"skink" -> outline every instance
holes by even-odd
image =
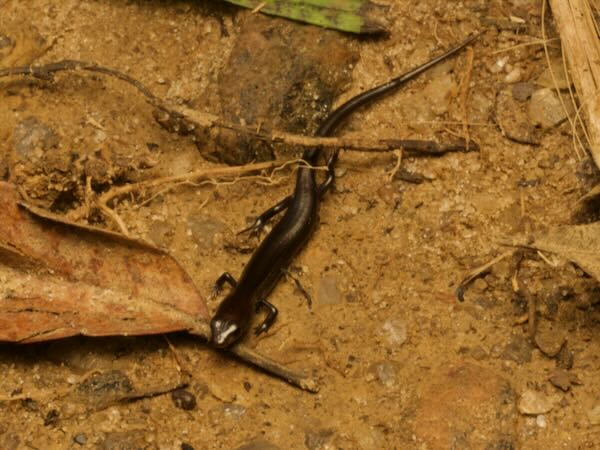
[[[318,219],[318,208],[320,199],[334,181],[334,167],[339,150],[335,149],[327,161],[328,170],[325,181],[319,186],[316,181],[315,171],[308,167],[300,167],[297,171],[295,189],[293,194],[259,216],[252,228],[260,228],[269,219],[281,211],[286,210],[282,219],[276,224],[254,252],[237,282],[228,272],[221,275],[216,283],[216,291],[220,290],[227,281],[233,288],[219,306],[211,321],[212,337],[212,344],[219,348],[225,348],[235,343],[248,329],[254,312],[258,305],[268,309],[267,317],[256,330],[257,335],[268,329],[276,318],[277,309],[265,299],[272,290],[293,258],[304,246],[310,237]],[[386,95],[427,70],[431,67],[453,55],[476,39],[477,34],[441,55],[404,74],[354,97],[337,108],[327,116],[316,132],[316,136],[330,136],[339,124],[353,112],[362,106]],[[303,154],[303,159],[313,167],[321,153],[321,148],[308,148]]]

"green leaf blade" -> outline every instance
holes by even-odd
[[[267,0],[263,1],[257,0],[224,0],[231,3],[251,9],[255,9],[261,5],[260,12],[265,13],[324,27],[357,34],[367,34],[386,33],[388,30],[385,20],[386,7],[372,3],[368,0]]]

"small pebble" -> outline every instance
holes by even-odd
[[[473,283],[472,288],[476,291],[481,293],[488,289],[488,283],[482,278],[477,278]]]
[[[507,57],[502,57],[504,58],[499,58],[489,69],[490,72],[495,74],[501,72],[505,67],[508,62],[509,58]]]
[[[39,403],[34,400],[30,398],[26,398],[22,400],[21,399],[21,404],[27,411],[36,412],[39,410]]]
[[[570,389],[572,381],[571,374],[565,371],[560,369],[555,369],[551,374],[549,378],[551,384],[560,389],[566,392]]]
[[[400,346],[406,342],[407,338],[407,328],[406,323],[401,320],[397,319],[387,319],[382,326],[381,330],[384,334],[389,344],[396,346]]]
[[[547,396],[540,392],[528,389],[524,392],[519,399],[518,404],[518,409],[521,414],[532,415],[538,415],[547,413],[553,409],[557,397],[553,396]]]
[[[565,341],[565,337],[563,333],[559,331],[551,329],[545,330],[538,330],[534,340],[538,348],[548,357],[552,358],[558,355]]]
[[[536,418],[536,425],[540,428],[546,428],[547,424],[546,419],[544,415],[538,415]]]
[[[58,145],[59,139],[55,131],[47,125],[34,117],[30,117],[16,124],[13,134],[14,149],[19,157],[25,159],[30,159],[33,155],[35,150],[45,151]]]
[[[572,368],[574,363],[574,353],[570,350],[568,342],[565,342],[557,356],[557,367],[568,370]]]
[[[193,410],[196,406],[196,399],[194,395],[190,392],[184,389],[179,389],[172,392],[171,397],[176,407],[185,410]]]
[[[308,450],[318,450],[323,449],[334,434],[334,429],[324,429],[320,430],[305,430],[305,445]]]
[[[514,91],[510,88],[506,88],[498,93],[496,104],[496,115],[499,124],[508,138],[524,143],[539,144],[541,137],[541,130],[535,126],[527,112],[526,105],[522,105],[516,100]]]
[[[195,450],[193,446],[187,443],[182,443],[181,446],[181,450]]]
[[[397,374],[398,370],[396,365],[394,362],[385,360],[387,361],[382,361],[372,364],[371,365],[368,370],[370,376],[369,379],[375,379],[381,383],[384,387],[389,388],[393,388],[397,383]]]
[[[532,356],[532,346],[526,338],[519,334],[516,334],[511,337],[511,341],[503,350],[500,356],[501,359],[506,360],[510,360],[522,364],[529,362],[531,362]]]
[[[279,450],[281,448],[267,441],[260,439],[257,440],[253,441],[238,447],[234,450]]]
[[[230,403],[229,404],[225,404],[223,407],[223,411],[226,416],[228,416],[240,419],[246,412],[246,408],[243,406],[238,404]]]
[[[529,118],[534,125],[539,125],[543,128],[550,128],[555,126],[561,122],[567,117],[560,100],[554,90],[548,88],[544,88],[535,91],[531,97],[528,109],[528,114]]]
[[[78,433],[73,437],[73,441],[78,444],[81,445],[85,445],[87,441],[87,435],[86,437],[85,433]]]
[[[521,79],[522,74],[520,69],[518,68],[514,68],[505,76],[504,81],[507,83],[511,84],[519,82]]]
[[[535,89],[533,84],[528,82],[520,82],[513,85],[512,90],[512,95],[515,100],[523,102],[530,98],[533,93]]]

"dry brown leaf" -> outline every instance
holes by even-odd
[[[600,222],[595,222],[590,224],[556,227],[539,236],[535,236],[534,239],[521,237],[520,236],[504,243],[509,245],[530,248],[556,254],[575,263],[587,273],[600,281]]]
[[[171,256],[147,243],[126,238],[117,234],[68,222],[52,215],[19,205],[17,193],[13,185],[0,182],[0,341],[28,343],[60,338],[79,334],[91,336],[157,334],[194,328],[196,319],[209,317],[209,313],[203,299],[189,276]]]

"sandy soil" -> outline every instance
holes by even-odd
[[[397,160],[390,154],[342,153],[336,187],[321,204],[319,229],[292,265],[314,302],[311,309],[292,281],[282,281],[270,297],[281,313],[267,336],[247,338],[258,350],[297,369],[314,371],[322,387],[317,395],[303,392],[214,351],[189,336],[152,337],[95,339],[81,338],[29,346],[2,345],[0,352],[0,448],[197,449],[384,449],[425,449],[600,448],[599,322],[598,284],[569,263],[552,267],[537,254],[529,254],[520,262],[514,289],[517,259],[506,259],[466,289],[465,302],[459,303],[453,293],[464,274],[506,250],[497,243],[504,237],[572,222],[573,205],[589,185],[593,170],[576,153],[568,121],[540,129],[527,121],[528,96],[515,93],[515,80],[534,88],[547,66],[540,40],[541,7],[536,0],[442,2],[412,1],[388,2],[391,33],[386,39],[337,37],[348,52],[348,83],[335,101],[340,102],[435,55],[480,29],[487,32],[473,47],[473,67],[468,83],[468,133],[480,146],[479,152],[449,154],[439,158],[405,158],[404,168],[428,178],[421,185],[388,178]],[[65,214],[77,205],[87,167],[76,161],[105,161],[94,189],[100,192],[113,184],[185,172],[210,166],[191,138],[168,132],[153,119],[151,106],[131,86],[97,75],[63,72],[51,83],[19,77],[0,81],[0,177],[12,176],[39,205]],[[210,110],[218,80],[250,14],[209,1],[101,1],[79,0],[22,2],[0,1],[0,67],[72,59],[91,61],[123,71],[145,84],[157,96],[179,104]],[[205,295],[223,269],[238,275],[257,241],[234,236],[254,216],[290,193],[293,183],[290,171],[275,185],[246,181],[215,186],[178,187],[140,206],[130,199],[117,204],[116,211],[133,234],[157,243],[180,261]],[[382,136],[450,140],[465,135],[459,89],[469,66],[466,52],[354,117],[343,128],[371,138]],[[184,394],[166,394],[124,403],[114,400],[130,386],[163,386],[179,378],[181,368],[193,374],[188,390],[196,399],[195,407]],[[34,126],[43,131],[40,148],[15,148],[21,128]],[[532,298],[537,302],[537,331],[534,340],[523,317]],[[98,214],[89,220],[99,226],[115,226]],[[559,56],[557,41],[551,41],[550,56]]]

